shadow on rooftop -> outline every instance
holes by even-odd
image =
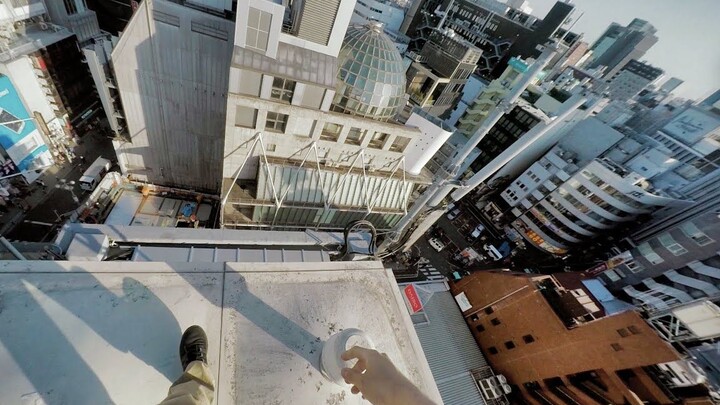
[[[45,403],[104,404],[113,402],[102,382],[92,370],[99,365],[87,363],[78,349],[93,350],[92,337],[82,329],[89,328],[115,349],[124,353],[130,353],[172,381],[181,374],[177,350],[182,331],[173,313],[148,287],[131,277],[123,277],[121,295],[107,288],[92,275],[75,266],[71,274],[65,273],[60,280],[31,273],[5,281],[0,301],[0,318],[7,327],[0,328],[0,342],[7,350]],[[141,373],[134,373],[130,370],[118,370],[118,377],[129,379],[137,378],[138,387],[145,383]],[[56,387],[69,387],[60,393]]]

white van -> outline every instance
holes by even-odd
[[[111,166],[111,162],[108,160],[101,157],[98,157],[88,168],[79,179],[79,185],[81,189],[92,192],[102,179],[104,175],[108,172]]]
[[[483,249],[496,261],[501,260],[503,257],[500,253],[493,245],[489,244],[484,244]]]

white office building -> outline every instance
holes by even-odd
[[[431,176],[424,166],[452,133],[433,123],[420,112],[400,114],[406,102],[404,66],[397,49],[378,24],[347,27],[352,11],[350,0],[342,0],[331,6],[324,2],[309,1],[294,4],[289,9],[269,1],[258,0],[239,7],[230,75],[225,143],[223,155],[222,223],[224,227],[342,228],[350,221],[363,218],[372,221],[380,229],[390,228],[404,215],[416,186],[430,183]],[[335,11],[319,14],[318,9]]]
[[[594,118],[589,118],[577,124],[559,143],[512,182],[501,194],[502,199],[509,205],[512,225],[529,243],[546,252],[559,255],[567,253],[572,246],[586,242],[623,223],[634,220],[639,214],[648,214],[664,206],[689,204],[687,202],[674,198],[653,186],[652,178],[675,166],[679,163],[663,150],[640,143],[616,131]]]

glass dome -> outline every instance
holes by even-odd
[[[341,112],[386,121],[396,115],[402,107],[405,101],[406,77],[401,55],[392,41],[384,32],[380,23],[370,23],[363,26],[352,26],[348,28],[338,59],[339,67],[337,76],[338,80],[332,111]]]

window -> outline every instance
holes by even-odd
[[[368,144],[369,147],[377,149],[382,149],[389,136],[387,133],[384,133],[376,132],[372,137],[369,143]]]
[[[627,329],[631,332],[629,333],[635,334],[633,335],[641,334],[640,328],[634,325],[629,325]]]
[[[479,320],[479,318],[477,314],[473,314],[471,317],[471,321],[475,322]]]
[[[528,334],[523,336],[523,341],[527,344],[531,343],[535,341],[534,337],[532,335]]]
[[[351,128],[345,140],[345,143],[348,144],[354,145],[358,145],[358,146],[362,144],[362,132],[363,131],[358,128],[352,127],[354,128]]]
[[[251,128],[255,128],[256,124],[257,114],[257,109],[255,109],[243,106],[236,106],[235,125],[237,126]]]
[[[652,264],[659,264],[665,261],[658,254],[653,251],[648,242],[646,242],[637,246],[638,251]]]
[[[619,335],[624,338],[625,337],[630,336],[631,333],[625,328],[621,328],[621,329],[616,330]]]
[[[291,102],[296,83],[295,81],[278,77],[274,77],[270,96],[273,99],[282,101],[287,103]]]
[[[710,238],[703,232],[692,222],[686,222],[679,227],[683,232],[700,246],[704,246],[714,241]]]
[[[409,144],[410,142],[410,138],[403,137],[399,136],[397,136],[393,142],[390,148],[390,151],[403,153],[406,148]]]
[[[288,115],[279,113],[269,112],[268,111],[265,127],[266,130],[276,132],[284,132],[285,130],[288,119]]]
[[[636,273],[641,271],[645,268],[639,264],[634,260],[633,259],[629,259],[624,263],[627,268],[633,273]]]
[[[688,250],[674,240],[670,234],[666,233],[667,234],[659,235],[658,239],[663,246],[672,253],[677,256],[684,254],[688,252]]]
[[[249,7],[246,43],[247,47],[256,49],[265,52],[267,48],[272,17],[271,13],[265,12],[252,7]]]
[[[494,311],[492,307],[488,307],[484,309],[484,312],[489,315],[490,313],[491,315]]]
[[[64,0],[64,3],[66,11],[68,15],[72,15],[77,13],[77,9],[75,4],[75,0]]]
[[[498,354],[499,351],[494,347],[489,347],[488,349],[488,353],[492,354],[495,355],[493,354]]]
[[[276,144],[269,143],[266,148],[267,151],[270,152],[275,152],[276,150]]]
[[[484,325],[480,324],[476,326],[476,330],[479,332],[481,332],[485,331]]]
[[[504,344],[507,349],[514,349],[516,347],[513,341],[506,341]]]
[[[501,322],[498,318],[494,318],[491,320],[491,324],[495,326],[500,325],[501,323]]]
[[[335,142],[338,140],[340,132],[342,131],[343,126],[338,124],[327,122],[324,126],[320,136],[320,140],[331,141]]]
[[[614,343],[610,345],[614,351],[619,351],[623,350],[622,346],[620,344]]]

